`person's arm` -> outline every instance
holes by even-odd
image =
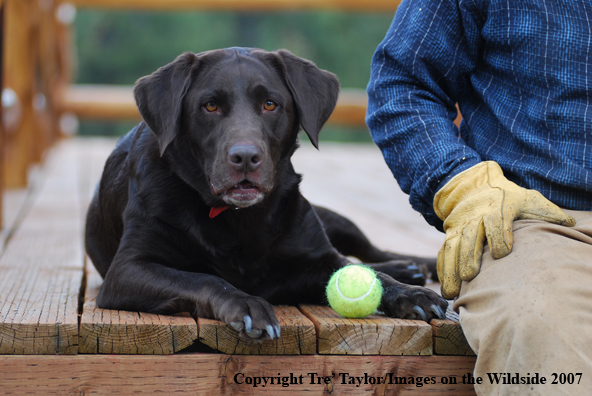
[[[462,281],[471,281],[479,273],[484,243],[487,239],[493,258],[501,258],[512,251],[512,222],[517,219],[535,219],[570,226],[576,222],[536,191],[524,189],[507,180],[498,164],[492,161],[482,162],[481,156],[465,144],[453,122],[456,115],[455,104],[464,95],[474,95],[470,80],[472,71],[480,64],[483,50],[477,20],[478,11],[468,8],[469,1],[462,2],[462,7],[452,0],[409,0],[402,3],[386,38],[377,50],[372,62],[372,73],[368,88],[369,102],[367,121],[374,139],[383,152],[385,159],[403,190],[410,194],[411,205],[425,216],[427,221],[446,232],[445,242],[438,255],[438,272],[443,297],[451,299],[458,295]],[[469,126],[465,123],[463,133],[470,134]]]
[[[481,157],[467,146],[459,136],[459,131],[453,122],[457,114],[455,104],[463,93],[470,89],[470,74],[477,65],[481,49],[481,43],[478,11],[468,7],[469,2],[462,2],[462,9],[454,0],[403,0],[386,37],[377,49],[372,61],[371,77],[368,87],[369,100],[367,122],[374,140],[382,151],[386,161],[402,189],[410,195],[410,202],[414,209],[420,212],[430,224],[442,229],[442,222],[433,211],[433,199],[438,189],[455,175],[481,162]]]

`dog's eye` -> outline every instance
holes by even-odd
[[[218,105],[213,101],[209,101],[204,105],[205,109],[209,112],[213,112],[217,110],[218,110]]]
[[[264,105],[264,109],[268,111],[272,111],[276,109],[277,105],[276,103],[270,100],[267,100]]]

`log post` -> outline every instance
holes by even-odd
[[[0,98],[0,229],[3,228],[4,188],[4,152],[5,150],[4,133],[2,118],[3,112],[2,102]],[[3,67],[4,42],[5,38],[4,31],[4,5],[2,0],[0,0],[0,96],[3,89]]]
[[[34,86],[35,82],[34,59],[35,47],[34,32],[38,1],[28,0],[5,0],[5,30],[4,67],[3,74],[4,90],[9,89],[12,97],[11,108],[4,110],[12,112],[10,121],[5,124],[5,164],[4,173],[5,187],[10,188],[26,187],[27,183],[27,174],[29,166],[38,157],[34,149],[36,137],[37,124],[33,102],[35,91]]]

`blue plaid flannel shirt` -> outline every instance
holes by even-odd
[[[592,210],[592,0],[403,0],[385,38],[377,49],[372,61],[367,122],[374,140],[382,151],[386,161],[402,189],[410,195],[410,203],[431,224],[442,230],[442,224],[433,211],[433,196],[451,177],[482,161],[493,160],[501,166],[507,178],[524,187],[538,190],[551,201],[567,209]],[[456,115],[455,102],[459,105],[463,118],[460,130],[452,123]]]

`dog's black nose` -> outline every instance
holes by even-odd
[[[263,154],[260,148],[252,144],[236,144],[229,150],[228,155],[229,161],[231,165],[236,171],[243,172],[252,172],[258,169],[262,162]]]

